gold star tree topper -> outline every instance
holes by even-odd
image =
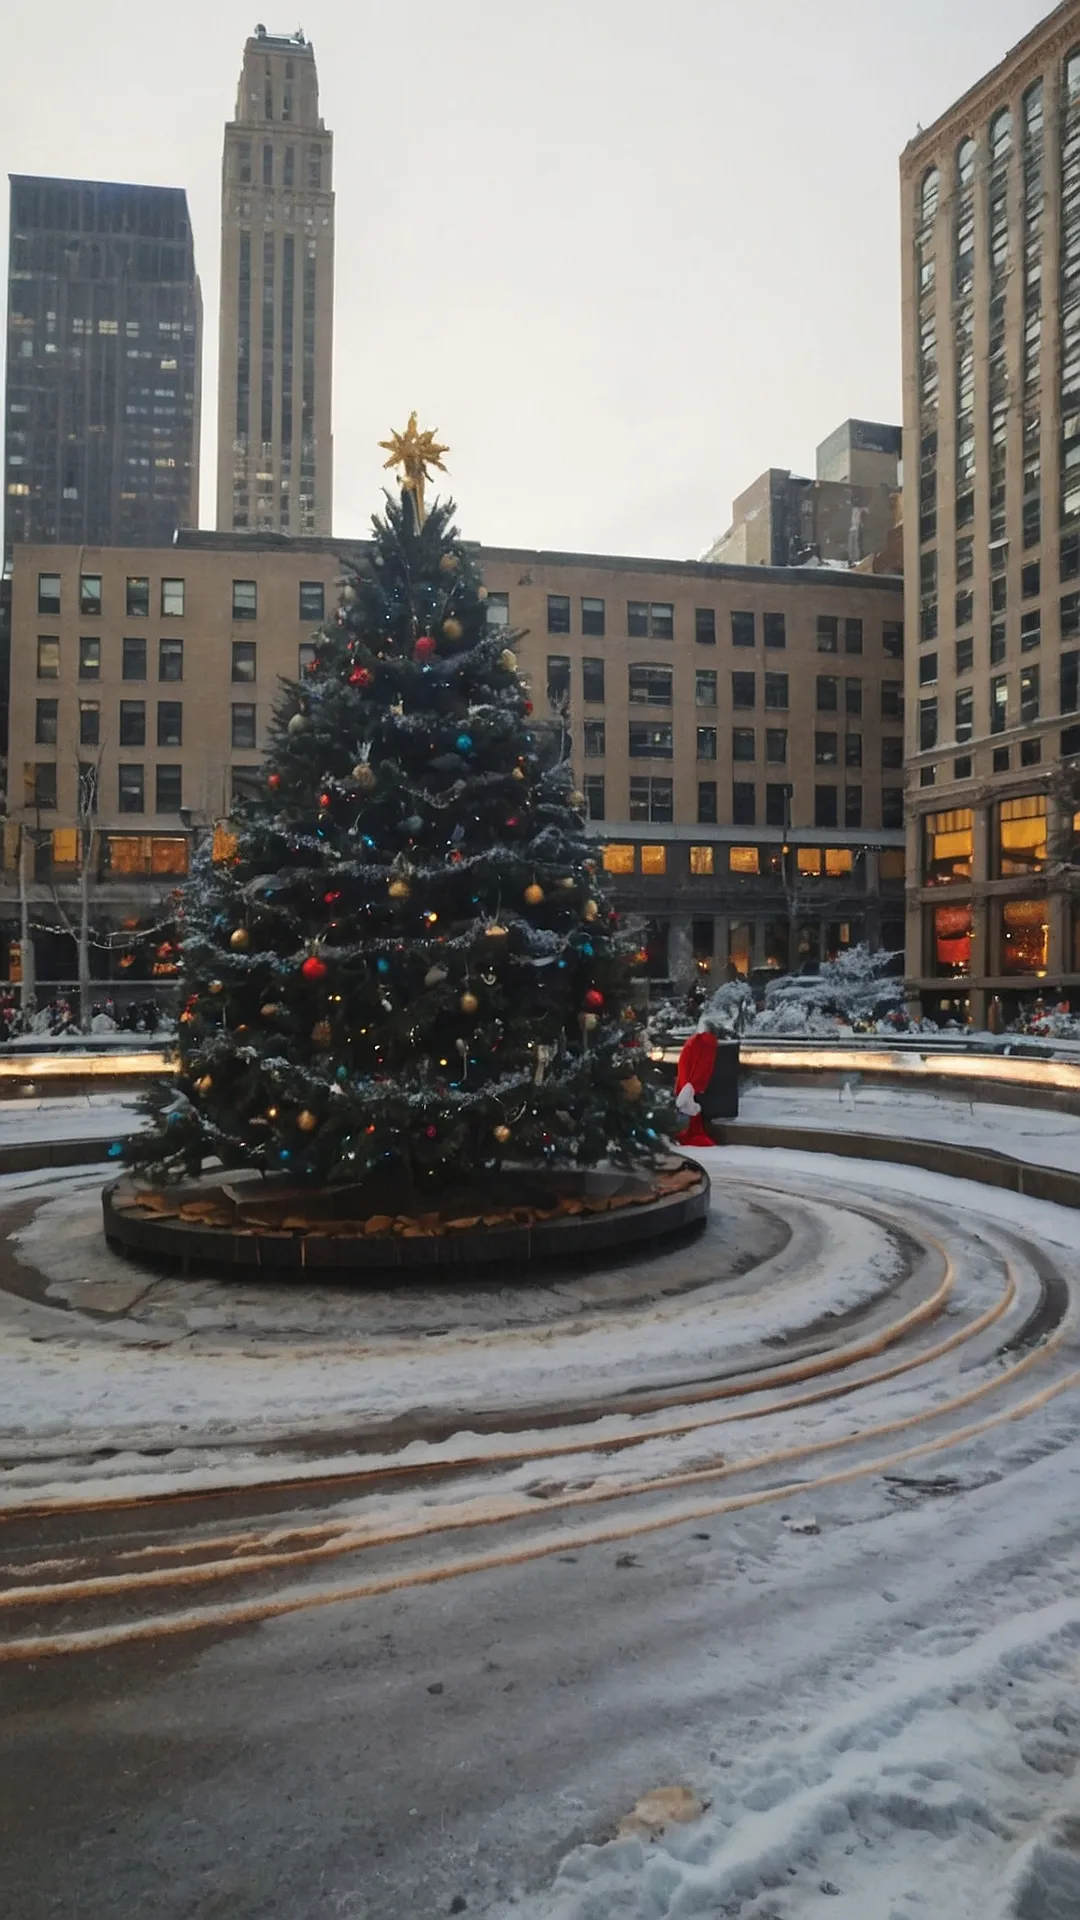
[[[402,469],[401,483],[403,490],[412,492],[416,503],[418,523],[422,525],[424,518],[424,487],[430,476],[429,469],[445,472],[446,468],[441,456],[449,450],[448,446],[438,443],[435,437],[436,430],[418,430],[417,413],[412,410],[405,432],[394,431],[389,438],[378,444],[390,454],[383,468],[398,467]]]

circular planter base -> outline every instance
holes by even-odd
[[[615,1169],[507,1170],[497,1183],[445,1197],[437,1210],[372,1213],[367,1195],[361,1212],[358,1193],[345,1187],[312,1192],[255,1174],[213,1175],[158,1190],[126,1177],[106,1187],[102,1197],[105,1236],[113,1247],[201,1271],[238,1267],[284,1272],[318,1271],[361,1276],[410,1271],[417,1273],[501,1263],[507,1267],[577,1260],[628,1248],[640,1251],[704,1225],[709,1206],[710,1179],[698,1163],[674,1155],[654,1172],[627,1172]]]

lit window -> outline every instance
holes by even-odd
[[[37,644],[37,679],[59,679],[60,655],[60,643],[57,637],[39,637]]]
[[[603,866],[607,872],[620,875],[631,874],[635,871],[635,850],[632,844],[608,844],[603,851]]]
[[[708,877],[714,874],[714,848],[710,845],[690,846],[690,871],[691,875]]]
[[[1031,795],[1001,802],[998,812],[998,836],[999,870],[1002,877],[1039,872],[1045,867],[1048,851],[1047,799],[1045,795]]]
[[[666,847],[662,845],[642,845],[641,850],[641,870],[644,875],[659,876],[666,874],[667,860],[667,854]]]
[[[797,869],[800,875],[808,877],[821,875],[822,869],[822,850],[818,848],[799,848],[796,853]]]
[[[758,875],[760,870],[759,851],[758,847],[739,847],[731,846],[729,850],[729,870],[733,873],[745,875]]]
[[[853,870],[853,855],[851,849],[841,848],[830,848],[825,850],[825,872],[828,877],[840,877],[850,875]]]
[[[952,881],[971,878],[973,853],[973,811],[965,808],[925,816],[924,824],[924,884],[946,884]]]

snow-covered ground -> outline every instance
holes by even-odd
[[[1001,1152],[1032,1164],[1080,1172],[1080,1116],[1015,1105],[1000,1106],[988,1101],[943,1095],[933,1090],[875,1083],[852,1074],[841,1087],[769,1085],[768,1081],[752,1083],[745,1088],[740,1102],[740,1120],[777,1126],[933,1140]]]
[[[136,1095],[125,1097],[112,1093],[90,1093],[65,1097],[29,1097],[0,1101],[0,1146],[61,1140],[104,1139],[121,1139],[133,1132],[142,1122],[136,1108]]]

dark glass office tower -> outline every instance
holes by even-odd
[[[167,545],[178,527],[197,525],[201,306],[186,195],[178,189],[12,175],[5,424],[5,543],[8,549],[27,541],[94,545]]]

